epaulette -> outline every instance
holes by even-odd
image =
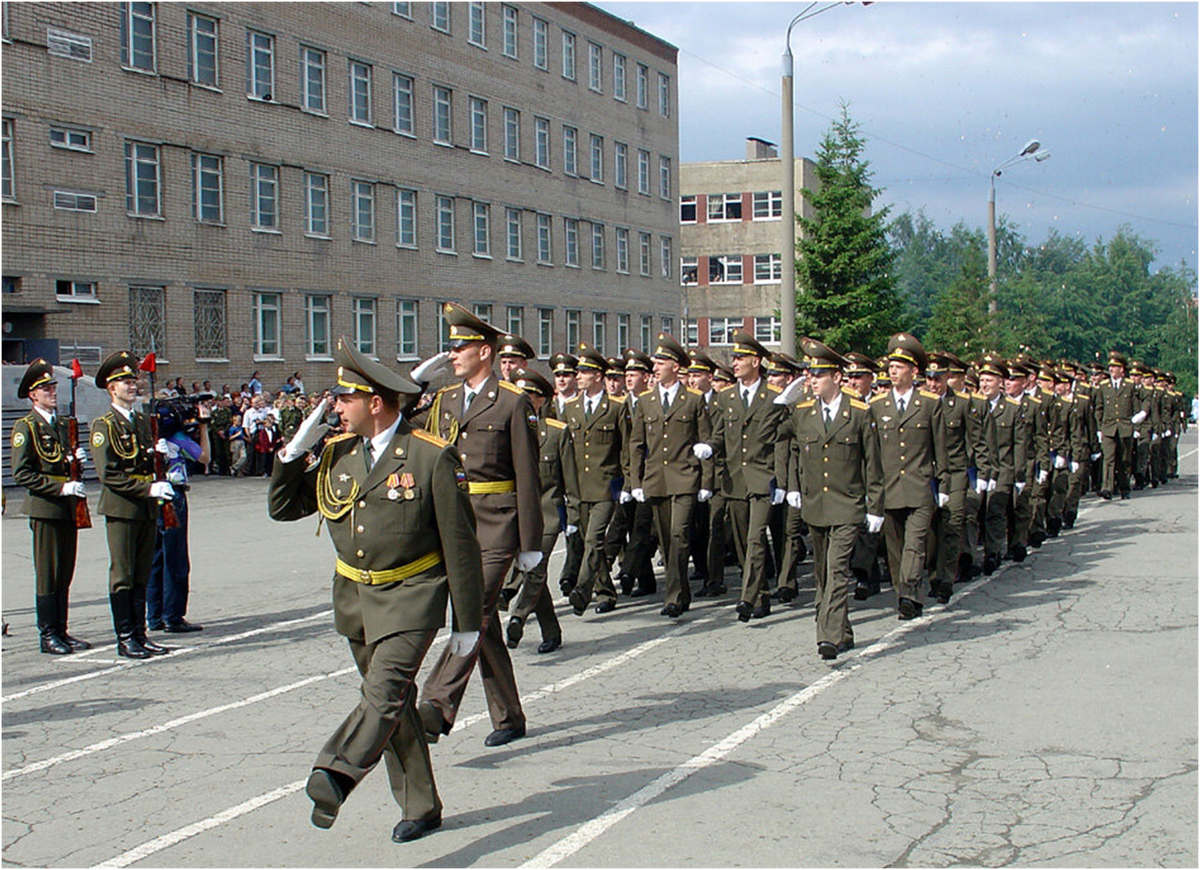
[[[1042,401],[1040,397],[1036,395],[1030,395],[1029,398],[1032,402],[1040,405]]]
[[[806,409],[811,408],[815,406],[815,400],[807,400],[797,404],[796,407],[799,409]]]
[[[1074,403],[1074,398],[1069,396],[1059,396],[1061,402],[1068,403]]]
[[[768,390],[778,394],[782,393],[782,389],[771,384],[767,384],[767,388]]]
[[[358,437],[354,432],[346,432],[335,435],[326,439],[325,444],[327,446],[338,443],[345,440]]]
[[[860,399],[851,398],[850,403],[851,407],[856,408],[860,410],[868,410],[868,405]]]
[[[654,391],[653,388],[638,393],[638,398],[640,398],[651,395]]]
[[[986,396],[980,392],[976,392],[971,394],[972,398],[979,399],[984,401],[988,401]]]
[[[626,395],[609,395],[608,398],[610,401],[614,401],[619,403],[624,404],[626,400]]]
[[[861,400],[859,394],[854,390],[848,387],[841,387],[841,392],[846,395],[852,398]]]
[[[871,398],[870,403],[873,404],[878,401],[885,400],[888,396],[888,392],[884,392],[878,394]]]
[[[517,394],[524,395],[525,391],[518,387],[510,381],[504,380],[499,381],[501,388]]]
[[[449,442],[423,429],[413,429],[411,434],[415,437],[441,448],[448,446]]]
[[[954,394],[960,398],[964,399],[968,399],[972,396],[970,394],[964,391],[954,390]]]
[[[569,404],[575,402],[579,399],[581,394],[577,393],[577,394],[569,398],[564,400],[564,405]]]
[[[938,394],[922,389],[918,391],[920,396],[936,400],[941,398]]]
[[[1005,396],[1006,401],[1015,406],[1020,406],[1020,401],[1010,396]]]
[[[553,428],[562,429],[566,429],[567,425],[563,422],[555,419],[547,418],[543,421]]]
[[[698,396],[703,397],[704,393],[699,390],[694,388],[688,387],[687,390],[690,393]]]

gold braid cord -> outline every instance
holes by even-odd
[[[440,428],[442,391],[439,391],[430,408],[430,412],[427,418],[425,427],[427,431],[451,443],[456,443],[459,425],[457,418],[453,417],[447,432],[443,433]]]
[[[359,493],[359,488],[357,482],[352,480],[349,495],[344,498],[337,496],[333,491],[330,482],[329,472],[333,461],[334,451],[330,443],[323,451],[317,473],[316,491],[318,510],[322,516],[332,521],[337,520],[346,515],[351,510],[354,501]]]
[[[43,451],[41,444],[42,439],[36,436],[37,430],[35,421],[27,418],[26,423],[30,430],[30,437],[37,455],[43,462],[50,464],[57,464],[62,460],[64,455],[61,444],[55,439],[53,451],[49,454]]]
[[[129,435],[128,442],[130,447],[126,449],[122,447],[122,439],[119,434],[114,434],[114,427],[110,419],[106,424],[109,430],[109,439],[113,450],[120,459],[129,460],[135,458],[138,454],[138,443],[136,429]]]

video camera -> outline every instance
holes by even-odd
[[[199,428],[199,404],[216,398],[216,393],[209,391],[180,397],[157,399],[156,408],[159,419],[159,437],[167,438],[181,430],[190,437],[195,437]]]

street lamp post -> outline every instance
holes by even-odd
[[[794,357],[796,353],[795,269],[796,260],[795,241],[795,180],[793,56],[790,49],[790,36],[793,28],[798,23],[844,3],[830,2],[822,5],[818,2],[812,2],[793,18],[788,27],[782,59],[781,114],[781,148],[780,155],[783,171],[782,195],[781,260],[781,351]]]
[[[989,315],[996,315],[998,308],[996,295],[997,289],[997,250],[995,208],[995,179],[1001,175],[1003,170],[1014,164],[1031,159],[1037,162],[1042,162],[1051,156],[1049,151],[1040,151],[1040,141],[1031,138],[1020,152],[997,166],[989,176],[988,215],[988,243]]]

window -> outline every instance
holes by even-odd
[[[502,8],[503,28],[503,44],[502,51],[505,56],[514,59],[518,59],[518,11],[516,7],[503,4]]]
[[[629,229],[617,227],[616,232],[616,270],[620,273],[627,274],[629,270]]]
[[[99,365],[103,357],[101,345],[82,345],[60,344],[60,358],[77,358],[84,366]]]
[[[709,345],[724,345],[731,344],[733,333],[742,329],[744,324],[742,317],[709,317]]]
[[[681,286],[698,286],[698,257],[682,257],[680,261],[680,280]]]
[[[753,220],[777,220],[781,218],[782,208],[782,191],[753,192]]]
[[[471,307],[474,315],[488,323],[492,322],[492,305],[489,303],[473,303]]]
[[[650,155],[648,151],[638,149],[638,191],[640,194],[649,195],[650,191],[649,173],[650,159]]]
[[[413,78],[399,74],[394,74],[394,91],[395,119],[394,128],[395,132],[411,136],[415,134],[415,128],[413,108]]]
[[[437,311],[438,337],[438,352],[449,350],[449,324],[445,318],[445,304],[437,304]]]
[[[130,350],[140,358],[153,350],[160,359],[166,357],[165,326],[165,288],[161,286],[148,286],[130,285],[129,293]]]
[[[613,94],[615,99],[624,102],[626,99],[626,59],[624,55],[613,53]]]
[[[449,34],[451,31],[450,8],[451,4],[448,2],[432,2],[430,5],[430,24],[432,28]]]
[[[641,350],[644,352],[649,352],[653,336],[653,320],[651,315],[642,315],[640,331],[641,335]]]
[[[693,224],[697,222],[697,197],[694,195],[683,195],[680,199],[680,223],[687,224]]]
[[[254,229],[277,231],[278,197],[278,167],[252,163],[250,167],[251,179],[251,224]]]
[[[253,308],[255,324],[254,354],[255,358],[281,358],[281,319],[280,314],[281,294],[274,292],[255,292],[253,296]]]
[[[672,247],[672,238],[660,235],[660,259],[661,277],[669,280],[672,276],[672,264],[673,260]]]
[[[781,283],[781,257],[777,254],[756,254],[754,258],[754,284]]]
[[[617,188],[622,189],[627,189],[627,177],[628,147],[625,143],[616,142],[614,145],[614,183]]]
[[[580,342],[580,322],[581,312],[578,310],[573,310],[567,309],[565,313],[566,337],[568,350],[573,352]]]
[[[563,153],[564,173],[569,176],[577,176],[577,129],[569,126],[563,126]]]
[[[573,81],[576,77],[575,48],[575,34],[564,30],[562,33],[562,77]]]
[[[603,312],[593,312],[593,345],[596,350],[602,354],[605,352],[607,315]]]
[[[671,334],[673,334],[673,317],[668,315],[663,315],[661,318],[661,331]]]
[[[773,316],[759,316],[755,318],[755,340],[761,343],[781,343],[781,323],[779,319]]]
[[[477,153],[487,154],[487,101],[476,97],[470,97],[471,134],[471,150]]]
[[[349,118],[352,123],[367,125],[372,125],[371,98],[371,87],[372,69],[370,65],[359,61],[349,60],[349,91],[350,97]]]
[[[475,256],[490,257],[490,206],[486,203],[473,203],[474,251]]]
[[[160,215],[159,194],[159,146],[137,142],[125,142],[126,181],[126,209],[130,215],[141,217],[156,217]],[[6,179],[10,178],[11,173],[6,173]]]
[[[594,91],[602,93],[602,48],[599,44],[589,41],[589,88]]]
[[[305,297],[306,347],[306,355],[309,359],[318,358],[330,358],[332,354],[331,327],[331,297],[327,295],[309,295]]]
[[[222,158],[214,155],[194,153],[192,159],[194,207],[194,214],[197,221],[219,224],[223,222],[223,183]]]
[[[658,76],[659,90],[659,112],[662,117],[670,117],[670,77],[660,72]]]
[[[224,360],[228,358],[226,319],[226,292],[221,289],[206,289],[196,288],[193,292],[194,336],[195,356],[197,360]]]
[[[548,265],[552,264],[552,238],[551,215],[542,213],[537,213],[538,264]]]
[[[418,301],[410,299],[397,299],[396,304],[397,338],[397,359],[415,359],[418,355]]]
[[[301,45],[300,50],[301,74],[301,105],[304,110],[322,114],[326,112],[325,76],[326,58],[325,52]]]
[[[91,153],[91,131],[85,130],[52,126],[50,130],[50,143],[52,147]]]
[[[571,218],[564,218],[564,230],[566,254],[564,263],[568,266],[579,267],[578,220]]]
[[[550,123],[547,118],[535,118],[535,160],[538,167],[548,170],[550,169]]]
[[[439,252],[455,253],[454,198],[447,196],[436,196],[437,229],[437,242],[436,247]]]
[[[305,177],[306,201],[306,233],[316,236],[329,237],[329,175],[313,172],[306,172]]]
[[[505,160],[520,161],[520,111],[510,108],[505,108],[504,113],[505,143]]]
[[[714,193],[708,195],[708,222],[735,221],[740,221],[742,217],[742,198],[740,193]]]
[[[411,2],[392,2],[392,13],[401,17],[406,18],[411,20],[412,17]]]
[[[590,138],[590,180],[599,183],[603,183],[603,137],[591,133]]]
[[[397,245],[401,247],[417,248],[417,194],[415,190],[407,189],[398,189],[397,194]]]
[[[506,330],[509,334],[514,335],[521,336],[524,330],[523,325],[523,308],[519,306],[510,306],[506,306]]]
[[[56,281],[56,298],[65,301],[96,301],[96,281],[78,281],[66,279]]]
[[[660,197],[669,200],[671,197],[671,161],[669,157],[660,155],[659,165]]]
[[[3,199],[12,202],[15,198],[14,158],[13,134],[14,130],[13,120],[5,117],[2,122],[2,151],[0,151],[0,164],[2,164],[2,186],[0,190]],[[128,157],[128,144],[126,148]]]
[[[552,352],[553,344],[553,309],[538,308],[538,356],[544,358],[549,357]]]
[[[372,297],[354,297],[353,302],[353,309],[355,328],[355,342],[357,350],[361,353],[371,357],[375,357],[376,329],[376,299]]]
[[[598,223],[592,223],[592,269],[603,270],[606,268],[605,240],[605,225]]]
[[[709,284],[742,284],[742,260],[741,255],[729,255],[709,256]]]
[[[630,328],[630,314],[617,314],[617,345],[614,351],[620,353],[629,346]]]
[[[534,42],[533,61],[536,68],[544,70],[548,70],[548,23],[540,18],[532,18]]]
[[[352,240],[373,243],[375,239],[374,228],[374,184],[368,181],[358,180],[351,180],[352,196]]]
[[[93,43],[90,37],[69,32],[56,28],[48,27],[46,38],[47,53],[52,56],[61,57],[90,63],[92,59],[92,51]],[[5,3],[5,14],[9,11]]]
[[[639,274],[645,277],[650,277],[651,271],[651,233],[639,232]]]
[[[450,88],[434,85],[433,90],[434,114],[434,124],[433,139],[435,143],[448,145],[452,143],[452,92]]]
[[[506,217],[507,259],[515,261],[522,261],[522,212],[516,208],[506,208]]]
[[[481,2],[470,2],[469,7],[469,17],[468,42],[482,48],[486,48],[486,35],[485,4]]]
[[[649,70],[645,65],[638,63],[636,66],[636,104],[638,109],[648,109],[648,84]]]
[[[187,15],[187,33],[189,54],[188,73],[191,82],[212,87],[218,87],[218,23],[217,19],[195,13],[190,11]]]
[[[57,210],[62,210],[95,213],[98,207],[96,194],[92,194],[61,190],[54,190],[53,195],[53,207]]]
[[[274,37],[248,29],[247,34],[247,95],[252,98],[268,101],[273,100],[274,88]]]
[[[686,340],[688,345],[695,346],[699,344],[699,333],[698,320],[695,318],[688,318],[686,325]]]
[[[130,2],[122,4],[121,33],[122,63],[127,68],[149,72],[155,71],[155,5],[150,2]]]

